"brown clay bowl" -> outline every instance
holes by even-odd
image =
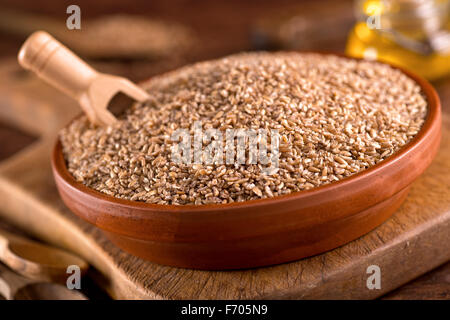
[[[153,262],[172,266],[213,270],[246,268],[283,263],[318,254],[337,247],[358,238],[381,224],[395,212],[405,199],[412,182],[429,166],[439,147],[441,126],[441,115],[439,98],[432,86],[419,76],[403,71],[420,85],[429,103],[428,115],[422,129],[414,139],[395,154],[384,161],[362,172],[337,182],[309,190],[272,198],[230,204],[191,206],[160,205],[117,199],[88,188],[75,180],[67,170],[60,142],[55,145],[52,158],[53,172],[57,187],[64,202],[75,214],[103,230],[110,240],[125,251]]]

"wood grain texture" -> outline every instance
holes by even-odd
[[[340,298],[376,298],[442,264],[450,259],[450,145],[450,118],[445,115],[441,148],[434,162],[412,187],[405,203],[387,222],[363,237],[333,251],[307,259],[271,267],[239,271],[213,272],[166,267],[141,260],[122,251],[109,242],[99,230],[82,221],[65,208],[56,192],[50,168],[50,152],[57,128],[68,121],[77,111],[72,102],[55,92],[45,95],[47,88],[32,77],[26,77],[26,81],[6,81],[9,77],[3,75],[0,66],[0,115],[21,127],[40,134],[41,139],[0,164],[0,202],[3,208],[2,215],[10,221],[39,238],[77,253],[88,261],[104,275],[103,284],[114,298],[173,299],[212,299],[285,298],[289,299]],[[382,272],[382,290],[367,290],[366,285],[366,268],[373,264],[379,265]],[[34,119],[24,118],[21,113],[29,108],[34,110]],[[44,128],[36,124],[48,123]],[[10,63],[9,72],[14,68]]]
[[[381,299],[392,300],[407,300],[416,299],[419,297],[424,300],[450,300],[450,263],[446,263],[446,264],[421,277],[386,295]]]

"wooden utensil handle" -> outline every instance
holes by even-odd
[[[6,236],[3,235],[0,230],[0,261],[2,261],[2,257],[6,256],[5,255],[5,253],[8,247],[9,242]]]
[[[28,38],[21,48],[18,55],[18,59],[21,66],[32,71],[50,84],[77,100],[80,100],[82,96],[86,91],[91,83],[96,77],[98,73],[84,62],[72,52],[46,32],[42,31],[36,31]]]
[[[15,273],[7,268],[7,267],[0,263],[0,294],[4,296],[7,300],[12,300],[16,292],[27,285],[35,282],[35,281],[27,279]]]

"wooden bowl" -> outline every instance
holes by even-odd
[[[420,85],[429,103],[428,115],[422,128],[416,137],[394,155],[374,166],[343,180],[309,190],[271,198],[228,204],[190,206],[161,205],[118,199],[91,189],[76,181],[68,171],[59,140],[55,145],[52,158],[53,172],[57,187],[64,202],[75,214],[103,230],[111,241],[127,252],[154,262],[172,266],[212,270],[247,268],[277,264],[315,255],[342,245],[367,233],[388,219],[399,207],[405,199],[412,182],[429,166],[439,147],[441,126],[441,115],[439,98],[432,86],[422,78],[402,70]]]

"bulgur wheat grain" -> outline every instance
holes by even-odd
[[[75,179],[89,187],[114,197],[151,203],[183,205],[190,204],[229,203],[283,195],[312,188],[343,179],[377,164],[396,152],[417,134],[424,122],[427,111],[427,103],[419,87],[414,81],[398,70],[376,62],[358,61],[340,57],[314,54],[286,53],[244,53],[212,61],[198,63],[152,79],[145,87],[154,99],[144,104],[136,104],[119,117],[119,121],[111,127],[95,127],[83,116],[61,131],[60,137],[68,169]],[[221,130],[241,128],[278,129],[281,138],[279,165],[268,174],[262,174],[262,164],[176,164],[171,159],[172,134],[176,129],[185,128],[193,134],[193,121],[202,121],[203,129],[214,128]]]

